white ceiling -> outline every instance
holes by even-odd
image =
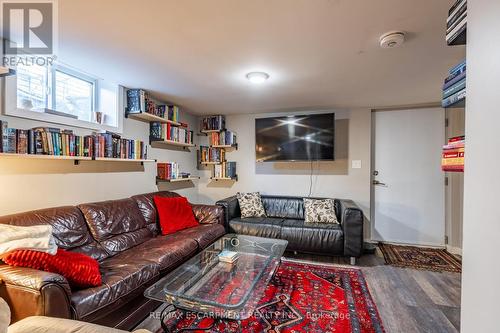
[[[59,59],[76,67],[128,87],[138,87],[150,90],[159,96],[198,113],[253,113],[293,109],[312,109],[336,107],[379,107],[427,103],[440,101],[442,82],[449,68],[465,57],[465,47],[447,47],[445,41],[445,27],[447,12],[454,0],[181,0],[59,0]],[[391,30],[407,31],[408,40],[400,49],[381,49],[378,45],[379,35]],[[265,84],[257,86],[250,84],[245,78],[246,73],[254,70],[266,71],[272,76]]]

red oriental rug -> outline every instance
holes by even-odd
[[[339,267],[283,261],[275,275],[268,285],[252,317],[240,322],[240,328],[236,322],[228,321],[217,321],[215,326],[209,331],[213,333],[231,332],[258,333],[296,333],[300,332],[315,333],[381,333],[385,332],[375,304],[370,294],[361,270],[354,268]],[[212,318],[197,318],[193,316],[171,316],[168,322],[172,332],[184,329],[210,327],[213,322]],[[200,330],[194,332],[207,332]]]

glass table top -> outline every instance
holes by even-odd
[[[145,291],[145,296],[151,299],[168,303],[185,310],[210,314],[222,318],[245,319],[251,316],[268,283],[277,269],[288,242],[284,240],[263,238],[243,235],[227,234],[219,239],[156,283]],[[228,263],[220,260],[219,255],[224,250],[233,252],[236,258],[234,262]]]

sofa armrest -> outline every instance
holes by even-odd
[[[241,212],[236,195],[228,198],[220,200],[216,202],[216,205],[223,207],[224,211],[224,224],[227,231],[229,228],[229,221],[234,218],[237,217],[241,216]]]
[[[222,207],[215,205],[192,204],[192,209],[196,219],[197,219],[200,224],[219,224],[224,225],[224,211]]]
[[[4,298],[9,305],[12,313],[12,323],[27,317],[39,315],[64,318],[71,318],[71,290],[67,281],[63,276],[56,274],[29,268],[16,267],[5,265],[0,265],[0,297]]]
[[[364,216],[362,210],[351,200],[336,200],[338,205],[338,213],[344,234],[344,255],[352,257],[361,257],[363,250],[363,240],[364,242],[363,230]]]

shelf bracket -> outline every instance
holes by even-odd
[[[79,165],[80,164],[80,160],[74,160],[74,165]]]

